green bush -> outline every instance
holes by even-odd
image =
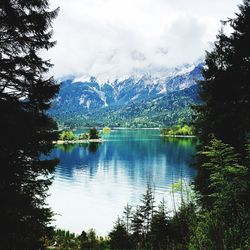
[[[83,133],[79,135],[78,139],[81,140],[88,140],[89,138],[89,134],[87,133]]]
[[[112,130],[108,127],[104,127],[102,130],[102,133],[105,134],[109,134],[111,131]]]
[[[191,126],[186,125],[180,126],[182,125],[175,125],[177,126],[173,126],[169,128],[165,128],[161,129],[161,134],[167,136],[180,135],[185,136],[189,136],[193,135],[193,130]]]
[[[75,140],[76,138],[76,137],[72,131],[70,130],[64,130],[66,131],[62,131],[59,136],[59,139],[62,140],[70,141],[71,140]]]

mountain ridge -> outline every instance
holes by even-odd
[[[120,80],[118,79],[112,82],[101,83],[93,76],[87,81],[79,81],[81,78],[75,78],[62,81],[60,91],[58,97],[54,100],[51,108],[49,114],[57,120],[61,124],[72,127],[79,126],[105,126],[150,127],[166,126],[175,123],[179,120],[187,121],[190,120],[191,111],[189,105],[197,102],[197,91],[196,82],[202,79],[202,74],[203,62],[196,65],[186,65],[181,68],[177,68],[172,71],[166,70],[165,76],[156,76],[149,74],[145,74],[137,78],[133,76]]]

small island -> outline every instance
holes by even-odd
[[[55,144],[75,144],[84,143],[95,142],[99,143],[103,141],[99,134],[99,131],[95,128],[91,128],[88,133],[83,133],[78,135],[74,134],[72,130],[64,130],[59,134],[59,138],[58,140],[53,143]]]
[[[182,125],[177,125],[167,128],[163,128],[160,130],[161,136],[172,137],[195,137],[195,136],[193,132],[193,128],[190,126],[186,124]]]

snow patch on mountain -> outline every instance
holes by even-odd
[[[159,69],[152,73],[148,72],[139,72],[130,76],[125,74],[124,77],[115,79],[112,81],[107,79],[100,82],[98,76],[96,77],[88,75],[68,79],[62,82],[58,97],[54,101],[54,112],[67,112],[70,114],[83,114],[91,111],[109,107],[110,109],[127,105],[148,101],[154,101],[161,97],[165,96],[169,93],[184,90],[189,88],[196,84],[196,81],[202,79],[202,75],[201,73],[204,66],[203,62],[198,64],[186,64],[182,66],[169,69]]]
[[[128,73],[118,77],[113,77],[111,78],[109,73],[107,72],[101,75],[94,76],[87,74],[73,78],[72,82],[75,83],[80,82],[84,83],[85,82],[97,82],[101,86],[107,84],[114,87],[118,84],[123,82],[128,79],[132,80],[136,85],[140,80],[144,80],[146,85],[148,84],[150,85],[154,84],[155,85],[159,84],[171,78],[182,75],[189,74],[198,65],[203,63],[203,59],[199,59],[196,63],[190,64],[186,64],[178,66],[171,68],[164,68],[166,67],[159,68],[155,68],[149,67],[142,70],[140,69],[134,69],[130,76]],[[60,78],[64,80],[66,78]]]

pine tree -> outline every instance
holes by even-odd
[[[141,201],[142,204],[136,208],[131,223],[132,235],[136,244],[138,248],[143,247],[141,248],[147,249],[148,248],[150,243],[148,242],[150,241],[149,237],[150,227],[152,219],[154,208],[154,194],[151,186],[148,182],[147,187],[147,189],[145,194],[143,194]]]
[[[52,140],[56,139],[57,134],[53,132],[56,128],[56,124],[47,116],[46,112],[50,105],[50,101],[58,91],[58,87],[52,78],[44,78],[51,66],[50,62],[42,59],[39,54],[41,50],[47,50],[56,44],[50,40],[52,35],[51,22],[56,16],[59,10],[49,11],[49,3],[45,0],[1,0],[0,5],[0,112],[1,116],[0,123],[0,128],[2,132],[0,146],[0,161],[1,165],[0,188],[0,197],[2,201],[0,209],[0,216],[1,226],[4,230],[0,237],[1,249],[43,249],[45,239],[51,232],[50,224],[52,213],[45,203],[46,192],[51,181],[49,176],[57,162],[53,160],[41,160],[41,154],[47,155],[52,147]]]
[[[113,249],[131,249],[132,247],[131,241],[129,236],[124,222],[118,218],[117,222],[115,224],[113,229],[110,233],[109,235],[110,239],[110,248]]]
[[[153,190],[150,184],[147,184],[147,188],[146,192],[142,197],[141,201],[142,205],[140,207],[141,213],[142,211],[144,229],[144,235],[146,236],[148,233],[150,229],[150,226],[153,214],[154,208],[154,195]]]
[[[235,18],[229,19],[222,24],[229,25],[234,31],[228,36],[221,30],[214,45],[213,51],[207,52],[206,59],[206,65],[203,71],[204,81],[199,82],[200,92],[200,97],[202,104],[197,107],[198,115],[196,125],[196,129],[203,143],[207,143],[210,139],[209,135],[212,134],[217,138],[233,146],[242,146],[245,142],[246,135],[250,130],[250,50],[249,46],[250,42],[250,0],[244,0],[243,4],[238,7],[240,11]]]
[[[141,245],[143,238],[143,216],[141,210],[139,206],[137,206],[135,211],[133,215],[132,222],[131,220],[132,237],[135,244],[136,245],[139,247]]]
[[[169,241],[169,229],[167,216],[164,199],[160,204],[157,211],[154,214],[152,218],[151,226],[150,231],[150,242],[153,250],[154,249],[167,249]]]
[[[130,233],[131,229],[131,225],[132,213],[132,206],[127,203],[127,204],[124,208],[124,213],[123,211],[124,217],[126,228],[127,233]]]
[[[203,151],[204,146],[208,145],[209,141],[214,137],[234,147],[240,153],[242,153],[246,139],[250,131],[250,37],[250,0],[244,0],[242,5],[239,6],[239,12],[235,17],[223,22],[223,25],[229,25],[233,30],[230,35],[225,34],[222,29],[218,35],[217,40],[214,44],[214,48],[211,52],[207,52],[204,70],[203,71],[204,80],[199,83],[199,92],[201,104],[195,107],[197,114],[194,124],[196,132],[200,140],[199,151]],[[208,192],[210,170],[201,167],[204,162],[204,155],[197,155],[197,162],[198,174],[196,180],[196,186],[199,191],[206,196]]]
[[[89,139],[98,139],[99,137],[99,133],[97,129],[95,128],[91,128],[89,132]]]

